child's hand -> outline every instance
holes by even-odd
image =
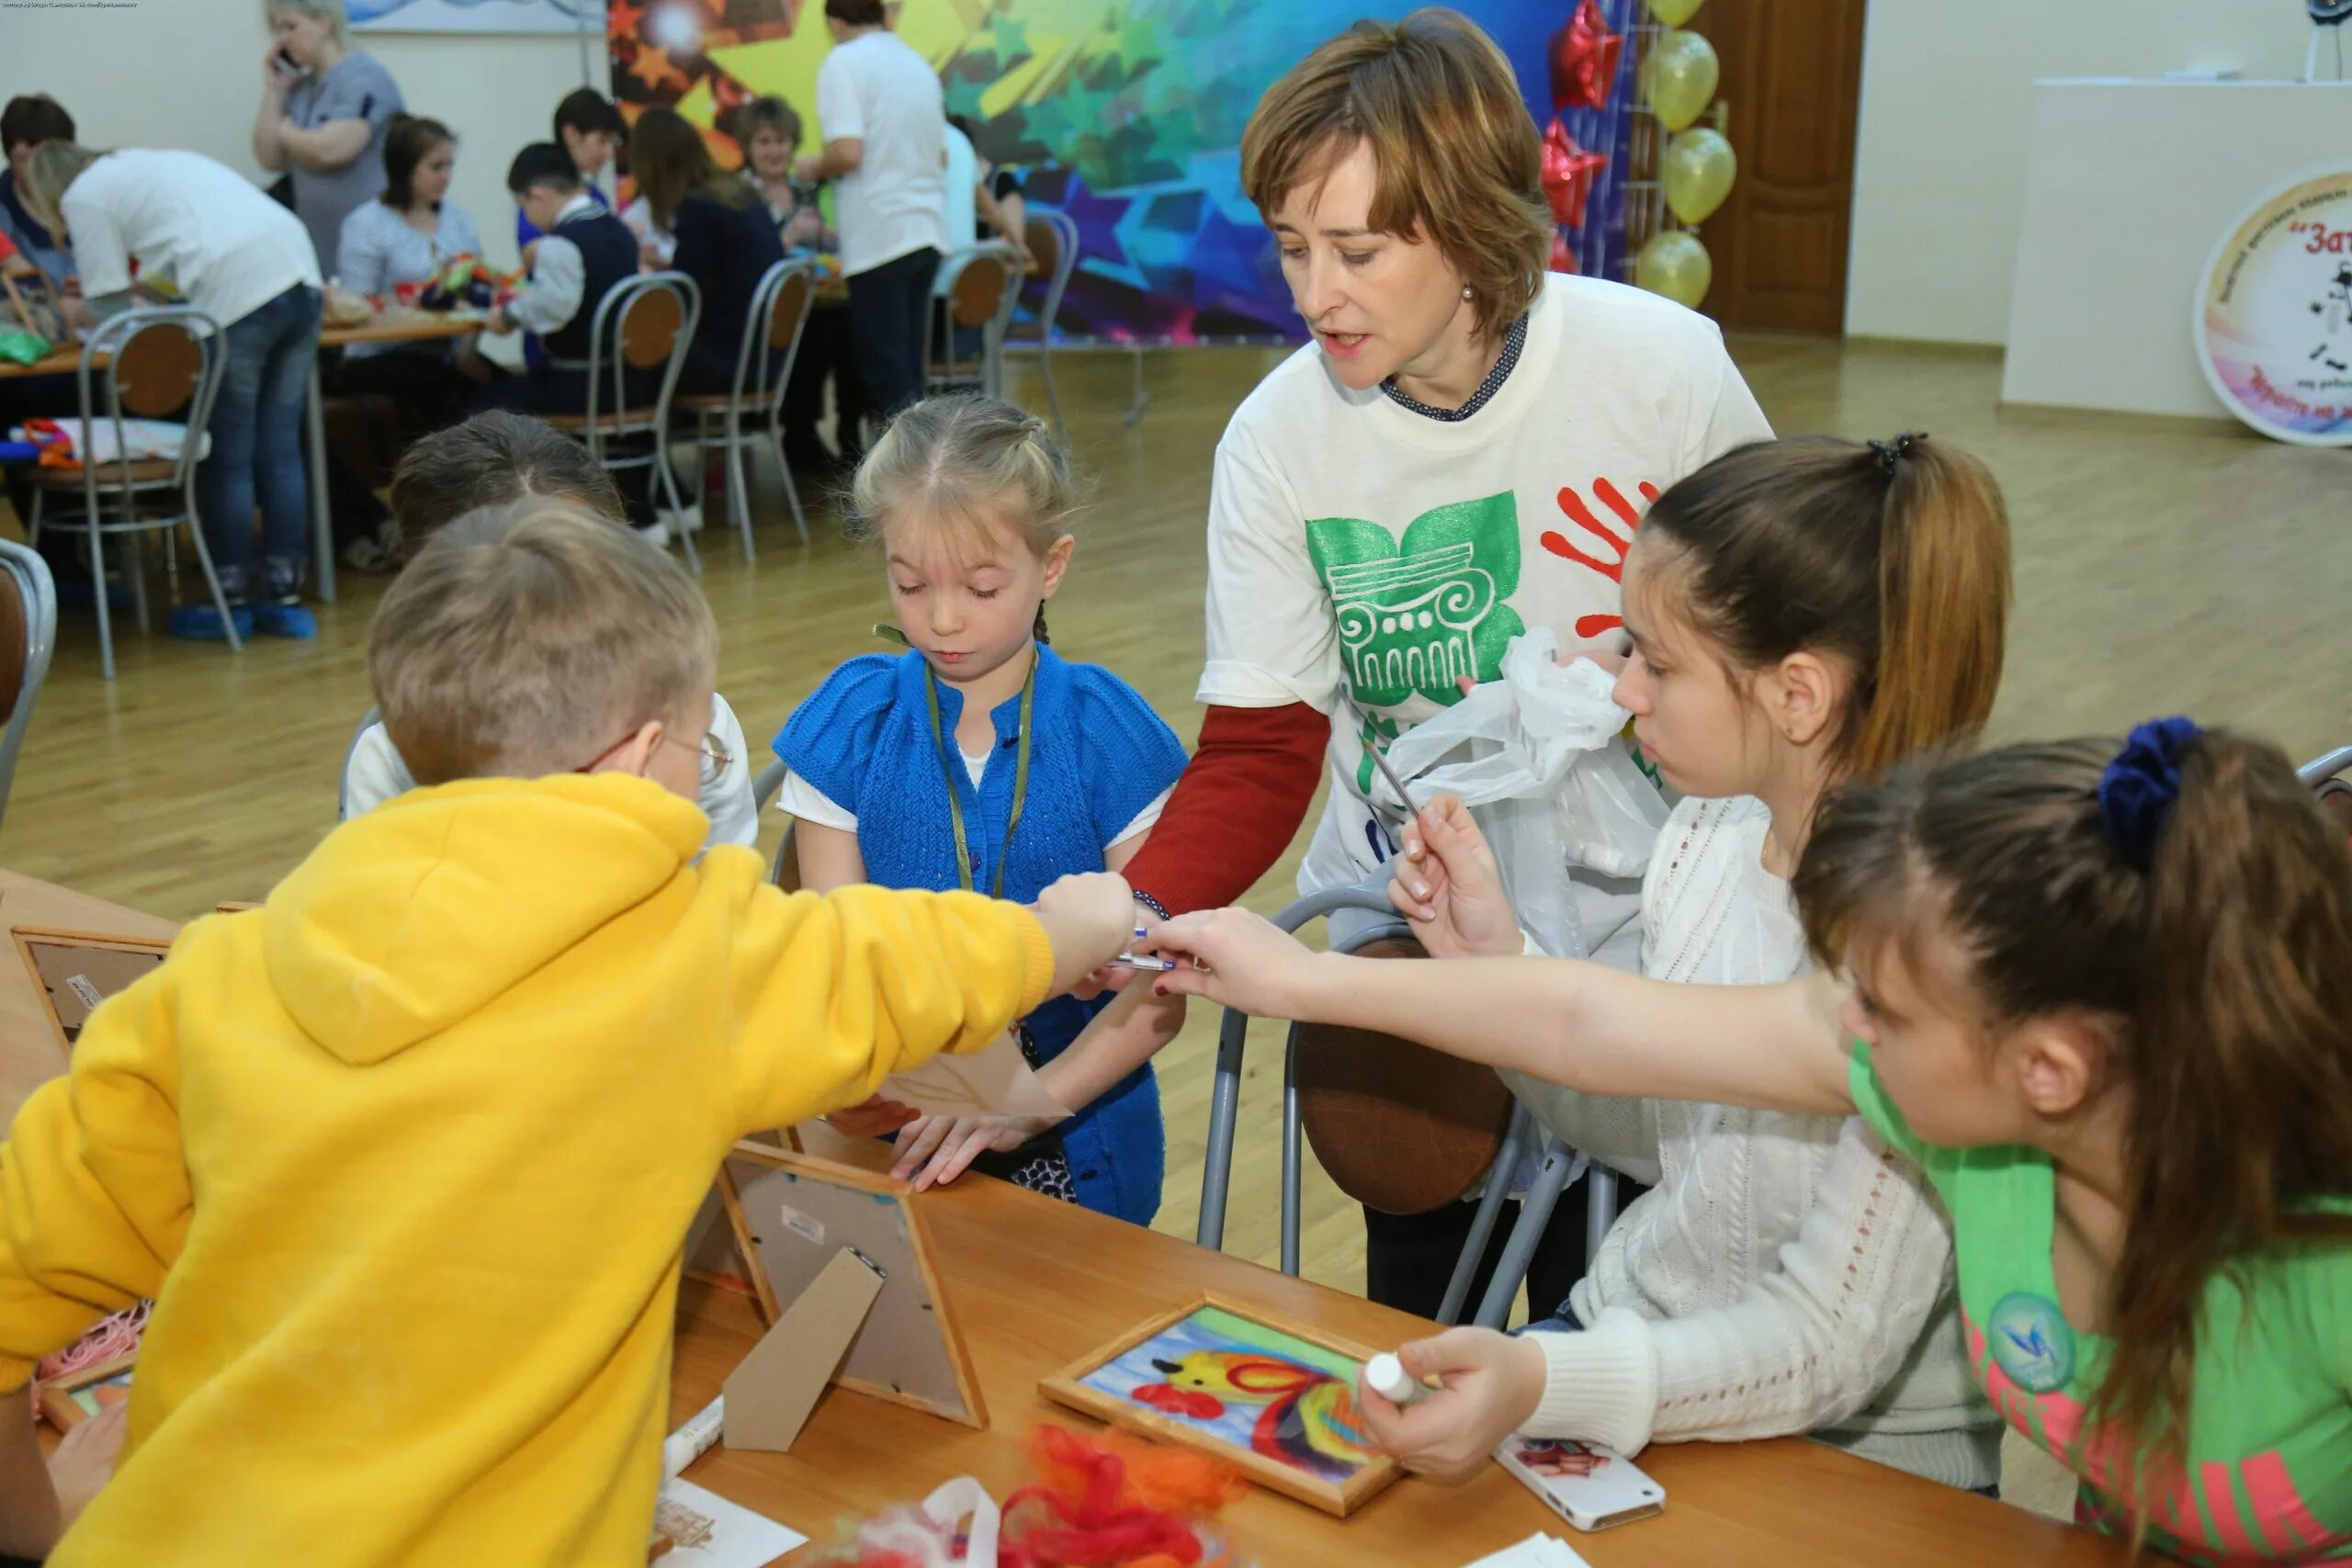
[[[1548,1376],[1540,1344],[1482,1328],[1455,1328],[1429,1340],[1404,1346],[1396,1352],[1408,1375],[1419,1381],[1437,1377],[1442,1386],[1401,1408],[1365,1386],[1359,1386],[1358,1402],[1374,1445],[1413,1472],[1443,1477],[1464,1474],[1485,1461],[1505,1438],[1523,1427],[1542,1401]]]
[[[952,1118],[937,1116],[921,1117],[899,1131],[897,1145],[899,1153],[891,1173],[894,1179],[912,1179],[917,1191],[954,1181],[983,1151],[1011,1152],[1055,1125],[1049,1119],[986,1115]]]
[[[1519,955],[1525,946],[1516,916],[1506,896],[1491,849],[1467,808],[1449,795],[1432,802],[1404,828],[1405,854],[1395,864],[1387,896],[1430,955],[1442,958],[1475,955]]]
[[[62,1525],[68,1528],[109,1479],[128,1429],[129,1404],[107,1404],[67,1433],[49,1461],[50,1474],[58,1497]]]
[[[857,1105],[840,1110],[824,1116],[827,1124],[846,1135],[855,1137],[876,1137],[890,1135],[920,1117],[914,1108],[876,1095]]]
[[[534,266],[541,240],[535,238],[523,245],[520,252],[520,259],[523,267],[526,272]]]
[[[1189,914],[1166,922],[1135,943],[1136,951],[1178,960],[1179,967],[1153,978],[1156,996],[1200,996],[1257,1016],[1300,1017],[1300,1000],[1317,954],[1266,919],[1246,909],[1231,908]]]
[[[1110,872],[1063,876],[1040,895],[1034,909],[1053,942],[1056,966],[1054,995],[1063,994],[1125,950],[1134,934],[1136,906],[1126,879]]]

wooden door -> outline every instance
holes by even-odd
[[[1864,0],[1709,0],[1688,25],[1710,38],[1723,63],[1718,102],[1727,112],[1723,127],[1739,159],[1739,175],[1728,201],[1700,231],[1713,261],[1713,283],[1704,309],[1726,327],[1839,333],[1843,323],[1865,7]]]

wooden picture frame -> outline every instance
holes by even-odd
[[[1354,1380],[1340,1369],[1301,1359],[1300,1350],[1360,1367],[1374,1352],[1248,1303],[1204,1292],[1136,1326],[1039,1382],[1040,1392],[1051,1400],[1147,1437],[1212,1453],[1233,1464],[1268,1489],[1342,1518],[1392,1483],[1402,1472],[1396,1461],[1356,1443],[1361,1423],[1354,1407]],[[1138,1389],[1123,1392],[1114,1387],[1133,1371],[1121,1363],[1148,1347],[1182,1342],[1190,1357],[1227,1358],[1235,1353],[1213,1348],[1235,1325],[1262,1332],[1267,1347],[1250,1347],[1264,1361],[1286,1362],[1307,1380],[1268,1399],[1263,1383],[1238,1393],[1228,1380],[1221,1391],[1240,1412],[1198,1384],[1157,1383],[1149,1399]],[[1315,1430],[1365,1457],[1316,1454]],[[1210,1421],[1240,1422],[1251,1427],[1250,1442],[1212,1428]],[[1310,1406],[1320,1389],[1336,1384],[1341,1391],[1319,1412]],[[1154,1358],[1149,1366],[1172,1377],[1184,1362]],[[1204,1367],[1193,1376],[1216,1382],[1234,1370]]]
[[[136,1361],[136,1351],[84,1367],[54,1380],[40,1382],[38,1397],[40,1416],[61,1433],[69,1432],[94,1414],[74,1395],[119,1382],[127,1387]]]
[[[911,1185],[832,1161],[746,1139],[738,1143],[722,1164],[717,1187],[728,1225],[763,1322],[773,1325],[844,1247],[883,1277],[884,1282],[831,1382],[865,1394],[985,1430],[989,1420],[979,1383],[947,1300]]]
[[[69,1062],[81,1030],[99,1004],[162,964],[171,946],[170,938],[148,939],[15,925],[10,928],[15,944],[39,994],[56,1039]]]

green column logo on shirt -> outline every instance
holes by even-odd
[[[1436,507],[1412,521],[1398,542],[1377,522],[1347,518],[1317,519],[1306,524],[1308,548],[1334,604],[1346,671],[1357,702],[1373,707],[1396,706],[1416,694],[1447,706],[1460,699],[1456,680],[1465,675],[1479,682],[1496,679],[1508,644],[1525,628],[1508,601],[1519,587],[1521,558],[1514,494],[1507,490],[1486,498]]]

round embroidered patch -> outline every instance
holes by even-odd
[[[2076,1360],[2075,1334],[2060,1309],[2046,1298],[2025,1292],[2012,1292],[1997,1302],[1986,1325],[1990,1349],[1996,1362],[2009,1379],[2033,1394],[2050,1393],[2064,1388],[2072,1377]]]

